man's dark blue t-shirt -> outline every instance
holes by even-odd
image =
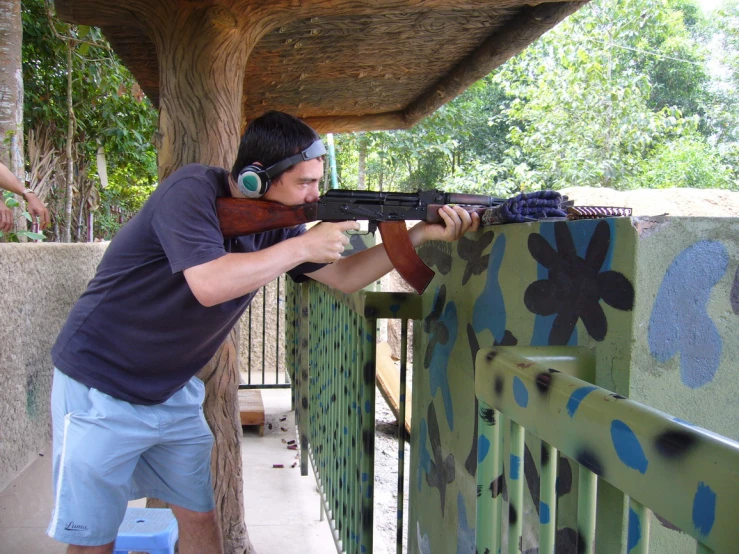
[[[252,300],[254,293],[211,307],[202,306],[193,295],[182,273],[185,269],[215,260],[227,254],[258,251],[306,232],[303,226],[225,240],[220,231],[216,211],[216,197],[230,196],[227,170],[195,164],[183,167],[161,183],[141,210],[117,234],[108,247],[94,277],[72,310],[52,350],[52,359],[57,368],[77,381],[117,398],[138,404],[162,403],[178,390],[209,361]],[[303,264],[288,272],[294,280],[320,268],[323,264]]]

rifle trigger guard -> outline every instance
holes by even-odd
[[[350,236],[365,236],[370,234],[370,233],[374,234],[374,230],[370,229],[369,230],[365,232],[361,231],[349,230],[346,231],[346,234]]]

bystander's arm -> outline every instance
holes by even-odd
[[[36,195],[33,191],[24,187],[21,181],[4,165],[0,162],[0,188],[16,194],[22,197],[27,202],[27,209],[32,218],[38,218],[39,227],[43,229],[49,224],[50,220],[49,212],[43,203]],[[12,229],[13,221],[12,211],[2,202],[0,202],[0,231],[8,232]]]

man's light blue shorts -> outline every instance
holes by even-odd
[[[194,377],[180,390],[164,403],[151,406],[137,405],[116,399],[93,388],[89,388],[55,369],[51,403],[53,426],[53,477],[54,507],[47,534],[60,542],[88,546],[103,545],[114,541],[129,500],[144,497],[153,497],[193,511],[206,512],[214,509],[210,464],[213,437],[203,415],[204,384]]]

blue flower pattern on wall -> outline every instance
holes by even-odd
[[[476,334],[488,328],[496,341],[502,341],[506,331],[506,309],[503,295],[499,280],[499,273],[505,252],[506,236],[501,234],[495,242],[489,256],[488,272],[484,290],[476,300],[472,318],[472,324]]]
[[[436,293],[431,314],[424,321],[424,330],[430,335],[424,358],[424,367],[429,370],[429,377],[432,399],[440,388],[443,401],[446,417],[450,430],[453,430],[453,411],[451,395],[447,373],[449,360],[456,341],[458,330],[458,323],[456,305],[452,302],[444,307],[446,296],[446,287],[442,286]]]
[[[712,381],[721,362],[722,340],[715,324],[707,312],[712,289],[725,274],[728,267],[728,255],[724,245],[716,241],[701,241],[687,248],[676,257],[666,272],[653,307],[649,325],[648,340],[650,352],[658,362],[666,362],[679,353],[681,380],[689,388],[698,388]]]

